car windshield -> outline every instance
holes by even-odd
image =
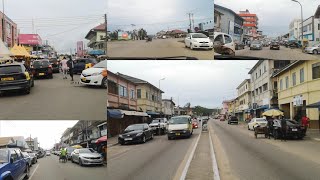
[[[143,124],[136,124],[128,126],[125,130],[125,132],[128,132],[138,130],[143,130],[144,126]]]
[[[107,60],[103,60],[105,61],[102,61],[93,66],[95,68],[107,68]]]
[[[21,73],[22,71],[22,69],[20,65],[11,65],[9,66],[0,66],[0,74],[8,74],[17,73]]]
[[[7,163],[8,161],[8,150],[4,149],[0,149],[0,163]]]
[[[204,34],[200,33],[198,34],[194,34],[193,33],[192,38],[209,38]]]
[[[50,62],[48,61],[34,61],[33,64],[34,67],[47,66],[51,65],[50,64]]]
[[[79,153],[81,154],[82,153],[91,153],[93,152],[89,149],[79,149]]]
[[[187,124],[189,120],[188,117],[173,117],[169,120],[169,124]]]

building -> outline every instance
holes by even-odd
[[[223,14],[215,9],[214,10],[214,29],[216,32],[220,32],[222,31],[221,28],[221,19],[223,15]]]
[[[312,16],[307,19],[306,18],[303,22],[303,39],[307,39],[311,45],[318,44],[320,41],[320,19],[313,16]],[[300,41],[301,39],[301,35],[302,35],[300,32],[299,37]],[[301,32],[301,25],[300,23],[299,30]]]
[[[245,79],[237,88],[238,97],[237,98],[238,109],[235,113],[240,121],[247,120],[245,119],[250,119],[251,100],[251,94],[250,79]]]
[[[289,28],[289,40],[299,40],[299,37],[301,37],[301,32],[299,27],[302,25],[300,25],[301,23],[301,19],[295,19],[290,23]]]
[[[162,95],[163,91],[158,88],[150,83],[144,80],[143,80],[133,77],[119,73],[118,74],[119,76],[124,78],[132,82],[136,85],[137,91],[137,104],[138,110],[145,112],[152,116],[154,115],[158,115],[162,113],[161,110],[162,110],[161,105],[162,107]]]
[[[42,55],[42,50],[43,46],[41,37],[37,34],[19,34],[18,37],[18,42],[19,44],[24,46],[29,53],[33,55]]]
[[[281,69],[290,63],[290,61],[284,60],[259,60],[255,65],[249,72],[251,79],[250,78],[251,86],[251,108],[252,106],[251,113],[252,117],[261,117],[261,116],[265,109],[272,108],[277,108],[278,104],[276,94],[274,90],[277,89],[277,85],[276,81],[272,77],[273,73],[274,73]]]
[[[18,35],[17,24],[10,19],[10,18],[3,14],[3,12],[0,12],[1,23],[2,22],[4,22],[5,26],[4,26],[5,28],[1,25],[0,31],[1,35],[1,39],[8,48],[12,47],[16,44],[18,43]]]
[[[228,115],[229,109],[229,104],[233,101],[231,100],[224,100],[222,103],[222,107],[221,114],[226,115]]]
[[[273,77],[277,79],[278,84],[278,88],[277,90],[279,106],[281,110],[283,110],[285,118],[294,119],[299,117],[298,121],[301,121],[300,117],[305,115],[310,118],[310,128],[319,128],[319,110],[310,108],[311,109],[306,108],[307,105],[319,102],[320,98],[320,63],[317,59],[312,61],[295,61],[288,65],[284,68],[273,75]]]
[[[172,98],[170,99],[162,99],[162,111],[164,115],[168,118],[172,117],[174,114],[174,110],[175,104],[172,99]]]
[[[243,38],[243,27],[244,19],[236,13],[230,9],[214,4],[216,5],[214,5],[215,15],[218,15],[219,17],[215,18],[215,32],[218,32],[218,30],[220,30],[219,32],[221,32],[226,33],[232,36],[235,42],[242,42]],[[219,24],[219,28],[218,26]]]
[[[94,50],[99,50],[104,52],[106,47],[106,40],[105,42],[106,34],[105,30],[106,26],[105,23],[104,23],[95,27],[89,31],[85,37],[85,39],[89,40],[89,43],[87,45],[88,47],[93,49]]]
[[[33,138],[29,137],[25,139],[25,141],[28,146],[31,150],[35,151],[39,150],[39,149],[38,145],[39,147],[38,138]]]
[[[258,33],[258,20],[259,20],[256,14],[250,13],[248,9],[244,10],[246,11],[240,11],[238,15],[244,19],[243,26],[243,32],[245,36],[244,39],[250,40],[255,39],[260,37],[260,35]]]
[[[176,116],[183,115],[187,115],[192,116],[193,114],[192,109],[189,107],[182,107],[176,106],[178,107],[174,107],[174,115]]]

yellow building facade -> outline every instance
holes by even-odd
[[[319,116],[319,110],[315,108],[306,108],[307,105],[319,102],[320,100],[320,61],[313,60],[311,61],[296,61],[292,63],[288,66],[275,74],[273,77],[277,79],[278,86],[277,90],[278,94],[278,100],[279,108],[284,111],[285,118],[295,119],[298,115],[305,115],[310,118],[310,128],[318,128]]]
[[[160,113],[161,112],[162,100],[162,91],[150,84],[146,83],[147,84],[139,84],[137,87],[137,104],[138,108],[136,109],[146,112],[148,111]]]

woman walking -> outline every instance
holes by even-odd
[[[68,64],[66,63],[68,62],[64,56],[63,60],[61,60],[61,67],[63,74],[63,79],[67,79]]]

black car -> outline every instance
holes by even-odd
[[[270,50],[271,50],[275,49],[280,50],[280,46],[278,42],[271,42],[270,46]]]
[[[49,59],[50,64],[51,62],[52,68],[53,73],[59,73],[60,72],[59,68],[60,70],[59,62],[56,58],[53,58]]]
[[[89,59],[83,58],[85,59],[80,59],[74,60],[74,66],[73,73],[76,74],[81,74],[83,70],[87,69],[88,68],[93,67],[96,63],[97,65],[97,61],[94,59]]]
[[[41,60],[37,60],[33,61],[31,68],[32,73],[34,77],[46,77],[52,79],[53,77],[53,71],[52,66],[49,60],[45,59]]]
[[[235,116],[231,116],[228,120],[228,124],[234,124],[232,123],[238,124],[238,118]]]
[[[145,143],[147,140],[152,139],[153,139],[153,132],[149,125],[145,123],[146,124],[133,124],[128,126],[124,131],[124,133],[119,135],[118,140],[119,144],[123,145],[124,144],[128,142],[129,143]]]
[[[33,76],[28,68],[23,64],[1,64],[0,67],[0,93],[3,91],[19,90],[23,90],[26,94],[30,94],[31,89],[34,85],[34,81]]]
[[[290,138],[303,139],[306,134],[306,129],[301,125],[297,122],[293,120],[286,119],[287,126],[286,131],[286,133],[287,137],[285,138]],[[281,138],[282,134],[281,133],[281,120],[276,119],[276,120],[273,121],[273,128],[270,133],[272,133],[274,139],[278,139]]]

